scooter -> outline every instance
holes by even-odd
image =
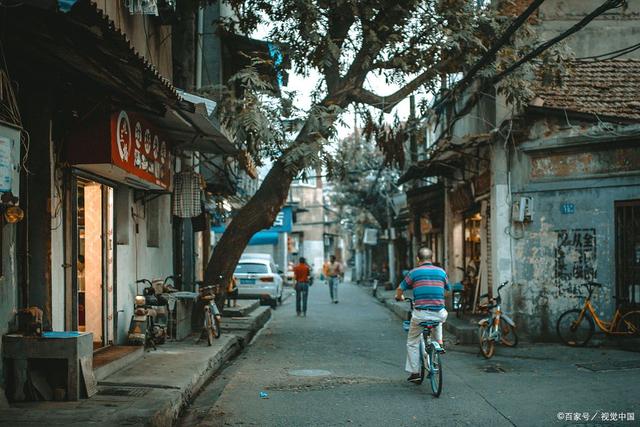
[[[159,316],[159,310],[164,312],[165,307],[156,295],[152,282],[146,279],[136,281],[136,295],[134,303],[134,311],[131,321],[128,336],[128,343],[131,345],[144,345],[146,349],[151,347],[155,350],[157,344],[161,344],[165,342],[167,334],[167,324],[162,322],[162,316]],[[139,291],[138,284],[148,285],[143,289],[142,294]],[[164,317],[166,321],[166,313]]]

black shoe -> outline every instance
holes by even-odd
[[[419,373],[412,373],[407,379],[407,381],[415,383],[420,383],[422,380]]]
[[[338,300],[335,300],[334,303],[337,304],[338,304]]]

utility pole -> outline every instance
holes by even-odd
[[[355,232],[356,241],[354,242],[356,250],[355,259],[356,282],[359,283],[363,280],[364,267],[364,256],[363,249],[364,245],[363,242],[364,234],[363,229],[361,233]],[[354,140],[357,145],[359,142],[359,134],[357,118],[357,111],[354,105]],[[356,227],[362,227],[359,223]]]
[[[410,130],[410,156],[411,164],[414,165],[418,162],[418,154],[416,128],[417,127],[415,109],[415,95],[410,95],[410,104],[409,123],[411,127]],[[413,225],[411,247],[411,260],[415,259],[420,241],[420,217],[414,214],[413,219],[414,217]],[[418,185],[414,180],[413,186],[415,189]]]
[[[393,226],[393,218],[392,214],[390,192],[387,192],[386,197],[387,224],[388,240],[388,248],[389,280],[394,286],[396,277],[395,248],[394,242],[395,234]]]

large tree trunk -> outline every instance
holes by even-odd
[[[318,152],[321,148],[319,141],[328,137],[330,129],[338,116],[323,113],[321,119],[313,108],[294,144],[286,150],[273,166],[255,194],[245,206],[241,208],[228,226],[215,247],[204,274],[204,284],[219,283],[223,285],[221,294],[216,304],[222,309],[226,295],[226,285],[231,279],[237,263],[252,236],[259,231],[271,227],[277,215],[285,204],[291,183],[296,175],[307,165],[313,152]],[[326,108],[332,105],[343,109],[348,103],[348,91],[343,89],[339,94],[326,97],[317,107]]]
[[[208,284],[213,283],[219,283],[226,285],[232,276],[239,258],[254,234],[272,225],[278,213],[283,206],[287,198],[290,185],[296,172],[285,167],[284,157],[275,163],[258,190],[245,206],[241,208],[226,229],[215,248],[205,271],[204,282]],[[224,302],[227,287],[222,285],[223,293],[217,303],[221,307]]]

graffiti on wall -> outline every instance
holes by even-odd
[[[577,294],[581,292],[580,285],[588,281],[595,281],[597,272],[596,265],[596,238],[595,229],[570,229],[568,230],[556,230],[557,238],[557,243],[555,249],[555,282],[560,294],[566,293]]]

